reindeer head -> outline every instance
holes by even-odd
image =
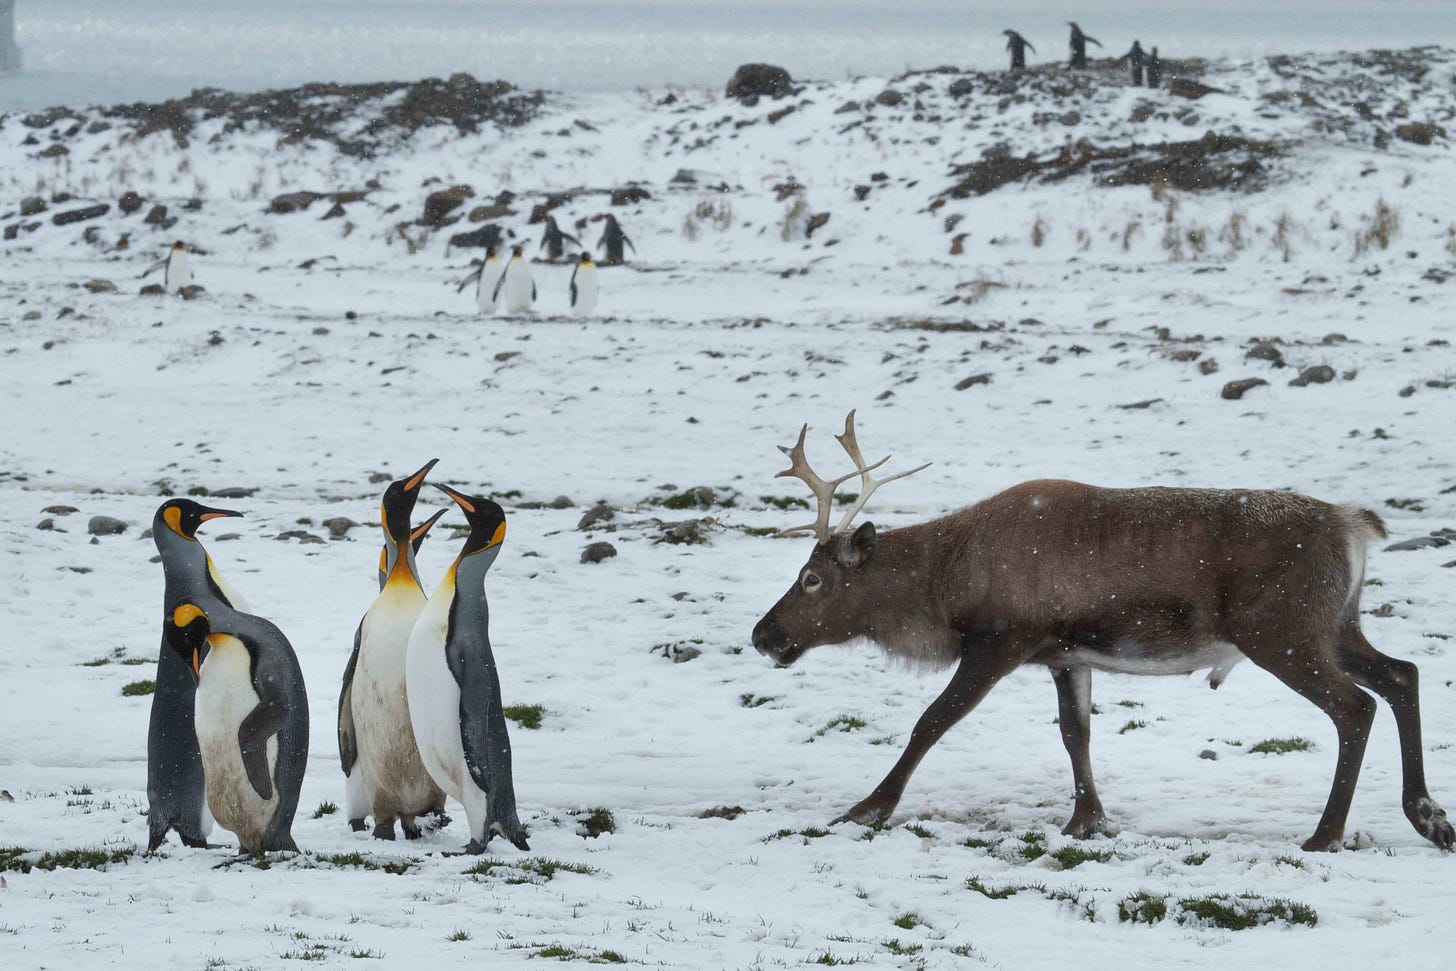
[[[791,466],[775,476],[799,478],[812,490],[818,505],[815,523],[783,530],[780,535],[812,530],[817,543],[794,584],[756,626],[751,637],[755,648],[781,666],[789,666],[813,646],[845,642],[868,632],[879,600],[876,580],[870,568],[877,538],[874,524],[867,521],[851,532],[849,526],[879,486],[925,469],[928,464],[879,480],[869,474],[885,464],[890,456],[866,465],[855,438],[854,410],[847,415],[844,433],[835,437],[856,466],[854,470],[834,480],[823,480],[810,468],[803,450],[808,426],[804,424],[796,445],[779,449],[790,457]],[[829,525],[835,488],[857,475],[861,478],[861,492],[834,530]]]

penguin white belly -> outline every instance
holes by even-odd
[[[245,851],[258,848],[278,806],[277,784],[268,800],[260,798],[246,775],[239,742],[239,730],[244,719],[257,707],[259,699],[251,680],[250,656],[241,641],[228,635],[213,635],[207,657],[201,667],[195,702],[195,724],[205,775],[208,807],[215,821],[235,834]],[[270,780],[275,778],[278,745],[276,734],[267,741],[267,763]]]
[[[576,292],[572,310],[575,315],[585,315],[593,312],[597,304],[598,291],[595,271],[578,271],[575,282]]]
[[[530,270],[522,260],[513,260],[506,272],[502,293],[506,311],[510,313],[522,313],[531,311],[534,293]]]
[[[437,798],[413,737],[406,683],[406,653],[411,629],[426,600],[414,583],[389,583],[364,619],[361,633],[360,652],[352,688],[352,702],[358,750],[357,773],[377,823],[395,815],[414,815],[428,810]]]
[[[174,252],[169,256],[165,273],[165,285],[168,292],[174,293],[184,287],[191,285],[192,281],[187,255],[183,252]]]
[[[478,279],[477,299],[480,312],[487,315],[492,314],[496,311],[496,302],[494,298],[495,288],[500,281],[501,267],[499,260],[487,260]]]

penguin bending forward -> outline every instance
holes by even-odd
[[[570,302],[572,313],[576,315],[591,314],[596,307],[598,294],[597,273],[596,267],[589,253],[583,251],[572,275],[570,285]]]
[[[500,834],[521,850],[529,850],[526,831],[518,818],[512,777],[511,752],[498,674],[488,635],[488,608],[484,588],[485,575],[498,554],[506,532],[503,509],[490,499],[469,497],[437,484],[465,513],[471,529],[459,556],[448,570],[410,634],[407,661],[407,679],[412,727],[426,767],[439,786],[465,806],[471,837],[465,853],[481,854],[493,835]]]
[[[381,516],[386,539],[384,585],[356,629],[354,652],[345,671],[340,698],[338,735],[341,765],[346,775],[346,815],[355,831],[363,828],[363,816],[373,815],[375,838],[394,840],[396,817],[410,840],[421,836],[415,817],[443,809],[443,795],[423,765],[412,733],[405,679],[405,657],[410,631],[427,601],[414,566],[414,539],[409,520],[425,476],[438,460],[432,460],[410,477],[390,483],[381,503]]]
[[[170,620],[178,634],[171,642],[196,677],[196,733],[204,769],[208,806],[218,823],[235,834],[245,856],[280,850],[298,851],[290,831],[307,762],[309,721],[308,702],[301,669],[290,643],[278,628],[262,618],[233,610],[214,597],[201,596],[183,603],[175,609]]]
[[[209,508],[189,499],[172,499],[158,506],[152,525],[154,542],[161,558],[165,581],[162,641],[157,665],[147,741],[149,853],[162,845],[169,829],[176,829],[184,845],[204,848],[213,823],[207,809],[204,772],[194,724],[196,682],[193,671],[173,642],[180,634],[170,622],[173,611],[187,600],[210,595],[241,611],[249,607],[220,574],[194,533],[203,523],[217,518],[240,517],[240,512]]]
[[[537,296],[537,291],[532,276],[529,264],[523,256],[523,247],[518,245],[513,247],[511,257],[495,286],[492,297],[493,303],[504,302],[507,313],[522,313],[529,312]]]
[[[339,701],[337,729],[341,766],[346,777],[345,800],[346,817],[355,832],[366,829],[365,817],[370,816],[370,805],[361,773],[355,770],[357,765],[357,748],[352,701],[352,686],[359,655],[360,636],[356,630],[355,643],[345,669]],[[381,549],[378,567],[378,586],[383,590],[397,560],[398,546],[390,541],[386,531],[386,539]],[[433,525],[449,510],[440,509],[420,526],[414,528],[410,535],[412,551],[417,553]],[[443,816],[444,798],[442,793],[436,805],[430,810],[439,817],[440,824],[448,823],[448,818]]]

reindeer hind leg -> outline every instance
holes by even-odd
[[[1111,835],[1094,781],[1090,757],[1090,695],[1091,673],[1090,668],[1083,667],[1053,668],[1052,675],[1058,694],[1060,732],[1072,764],[1075,792],[1074,812],[1069,822],[1062,830],[1063,834],[1083,840],[1099,833]]]

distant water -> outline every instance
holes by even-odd
[[[18,0],[17,30],[26,70],[0,79],[0,110],[51,105],[165,99],[204,85],[246,90],[316,81],[410,80],[462,71],[527,87],[574,91],[610,91],[676,85],[721,87],[737,64],[753,60],[781,64],[797,77],[833,79],[948,64],[989,69],[1004,64],[1002,28],[1015,27],[1037,46],[1036,61],[1066,56],[1066,18],[1073,16],[1114,55],[1123,53],[1135,37],[1168,57],[1221,56],[1456,43],[1456,3],[1433,0],[1194,0],[1085,0],[905,0],[899,4],[805,0],[718,2],[699,0],[242,0]]]

